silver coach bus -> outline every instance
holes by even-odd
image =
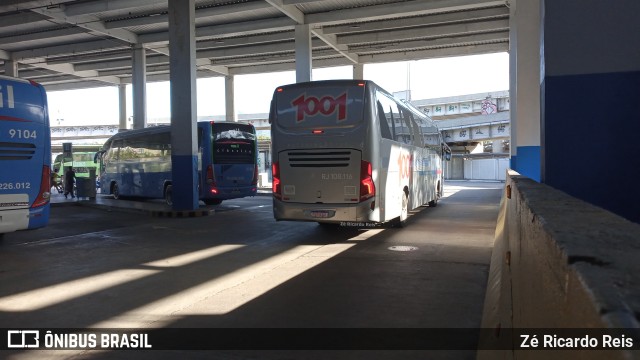
[[[397,99],[371,81],[345,80],[329,80],[288,85],[276,88],[271,105],[270,118],[272,136],[273,209],[275,220],[312,221],[362,227],[391,222],[404,225],[409,211],[425,204],[436,206],[443,189],[443,158],[450,159],[450,151],[433,121],[427,116],[410,105]]]

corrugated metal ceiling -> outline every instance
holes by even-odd
[[[434,57],[508,51],[508,9],[505,1],[473,0],[256,0],[196,0],[196,20],[198,76],[215,76],[295,69],[294,25],[305,23],[311,25],[313,40],[313,66],[318,67],[377,62],[412,60]],[[129,83],[131,78],[131,48],[138,42],[147,49],[148,71],[156,75],[149,77],[149,81],[168,80],[168,1],[156,0],[5,0],[0,3],[0,61],[6,65],[0,67],[0,74],[8,66],[18,66],[19,76],[39,81],[49,89],[66,89]]]

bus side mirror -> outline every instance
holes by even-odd
[[[106,152],[103,150],[101,151],[99,151],[95,153],[93,161],[94,163],[98,163],[98,159],[102,157],[102,155]]]
[[[447,152],[446,154],[445,152],[445,159],[446,161],[450,161],[451,159],[451,153]]]

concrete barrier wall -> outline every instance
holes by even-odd
[[[584,202],[555,189],[522,176],[512,171],[508,171],[500,210],[485,302],[482,327],[495,329],[493,337],[482,341],[497,341],[506,328],[638,328],[640,313],[640,225],[628,221],[614,214]],[[545,351],[478,352],[478,359],[539,359],[542,354],[546,358],[577,359],[630,359],[640,358],[637,351],[559,351]],[[615,184],[611,184],[611,191],[623,191],[615,189]]]

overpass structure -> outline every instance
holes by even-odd
[[[455,166],[457,170],[449,169],[447,178],[474,178],[470,173],[463,170],[466,160],[489,158],[499,158],[504,159],[509,157],[510,118],[508,91],[495,92],[411,101],[414,106],[428,114],[436,121],[444,139],[452,149],[454,157],[462,157]],[[55,126],[51,128],[52,154],[62,152],[62,142],[71,142],[77,151],[90,151],[99,149],[106,140],[120,130],[118,125],[75,126]],[[256,127],[258,138],[258,146],[265,165],[270,155],[270,126],[267,113],[259,114],[239,114],[237,121],[250,123]],[[213,116],[199,116],[197,120],[208,120],[221,121],[226,119],[225,115],[215,115]],[[170,124],[170,118],[152,119],[149,125]],[[490,175],[490,179],[504,179],[504,174]],[[261,172],[267,172],[268,168],[263,168]]]

